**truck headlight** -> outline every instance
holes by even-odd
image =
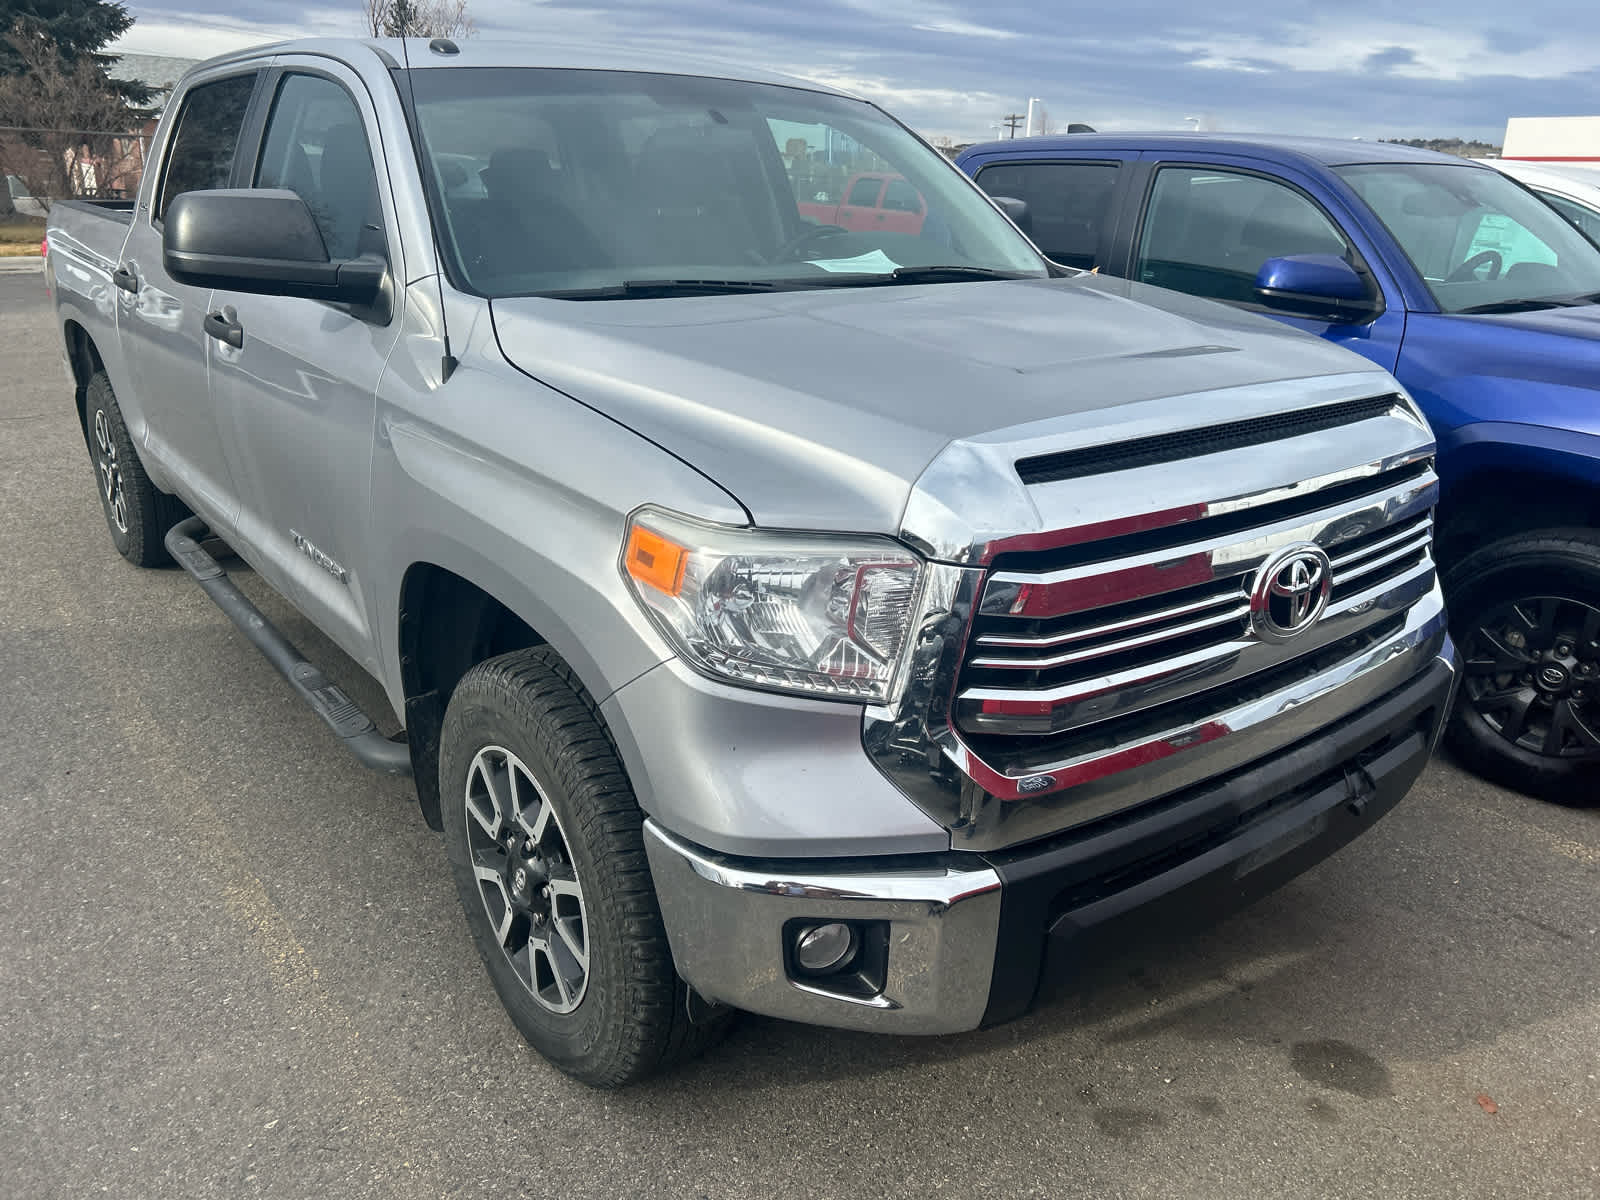
[[[633,592],[685,659],[701,671],[736,684],[835,699],[882,703],[894,696],[923,573],[921,559],[890,539],[778,533],[704,524],[662,510],[643,509],[630,520],[621,566]]]

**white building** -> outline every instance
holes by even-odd
[[[1600,115],[1587,117],[1515,118],[1508,120],[1502,153],[1504,159],[1553,162],[1600,162]]]

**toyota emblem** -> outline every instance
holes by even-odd
[[[1272,642],[1287,642],[1309,629],[1321,616],[1331,589],[1331,566],[1327,555],[1317,544],[1306,542],[1287,547],[1274,555],[1258,569],[1252,584],[1250,599],[1252,627],[1259,638]]]

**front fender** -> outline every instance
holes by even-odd
[[[419,562],[445,568],[495,597],[562,655],[597,702],[672,655],[671,650],[628,590],[618,567],[628,514],[643,504],[657,504],[715,521],[745,524],[746,513],[728,494],[702,475],[626,428],[515,370],[500,354],[485,312],[472,312],[472,300],[457,297],[449,327],[462,341],[459,364],[445,383],[436,373],[439,342],[427,336],[436,312],[426,303],[434,283],[413,289],[400,345],[380,386],[372,474],[372,626],[377,632],[383,681],[397,712],[405,711],[398,624],[406,571]]]
[[[1570,484],[1589,489],[1600,489],[1600,435],[1575,430],[1501,421],[1481,421],[1438,432],[1441,474],[1445,493],[1470,490],[1474,480],[1497,474],[1537,475],[1558,484]]]

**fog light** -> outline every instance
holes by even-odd
[[[856,933],[850,925],[836,922],[802,928],[795,942],[795,963],[803,971],[813,974],[822,974],[843,968],[853,960],[857,949]]]

